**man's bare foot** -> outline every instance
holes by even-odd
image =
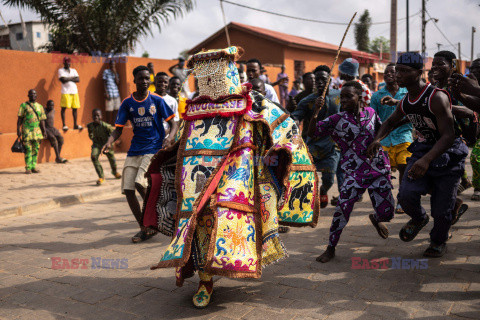
[[[324,253],[318,257],[317,256],[316,261],[323,263],[329,262],[329,261],[335,257],[335,247],[332,246],[328,246]]]
[[[375,218],[374,214],[370,214],[369,217],[372,224],[375,228],[380,236],[384,239],[386,239],[388,238],[389,232],[387,226],[382,222],[377,221]]]

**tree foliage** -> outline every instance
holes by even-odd
[[[2,0],[3,4],[23,8],[28,8],[37,12],[41,17],[43,22],[51,26],[51,42],[46,49],[50,51],[59,51],[67,53],[76,52],[83,52],[90,53],[94,51],[105,53],[128,53],[133,51],[136,43],[141,37],[152,35],[152,27],[156,26],[160,31],[163,25],[193,9],[196,0],[64,0]]]
[[[358,50],[368,52],[369,48],[369,30],[371,26],[372,21],[368,10],[365,10],[363,14],[360,16],[359,20],[360,21],[355,24],[354,32],[356,45]]]
[[[381,46],[383,51],[384,52],[389,52],[390,45],[390,41],[386,38],[382,36],[378,37],[377,37],[370,42],[369,48],[369,52],[374,53],[379,53],[380,51]],[[382,43],[382,47],[381,45]]]

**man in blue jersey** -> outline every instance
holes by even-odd
[[[131,122],[134,135],[124,165],[122,180],[122,191],[125,195],[130,208],[140,226],[140,231],[131,239],[135,243],[140,242],[148,239],[156,233],[152,230],[148,230],[141,225],[142,217],[141,208],[135,194],[136,189],[144,199],[147,185],[145,175],[153,155],[160,149],[169,147],[173,144],[178,125],[174,119],[175,115],[162,98],[155,94],[150,93],[148,89],[150,84],[150,72],[146,66],[138,66],[133,71],[136,90],[132,95],[124,100],[120,106],[115,124],[116,128],[111,135],[101,152],[108,152],[113,142],[119,138],[127,121]],[[171,129],[169,136],[165,139],[165,133],[162,121],[167,121]]]

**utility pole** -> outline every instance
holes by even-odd
[[[425,33],[426,24],[425,15],[425,11],[426,9],[425,4],[426,0],[422,0],[422,38],[422,56],[423,54],[425,58],[426,56],[426,50]]]
[[[397,39],[397,0],[391,0],[391,11],[390,32],[390,58],[391,62],[396,62],[396,57],[397,47],[396,43]]]
[[[443,44],[439,43],[435,43],[437,44],[437,51],[440,51],[441,45]]]
[[[383,42],[380,42],[380,50],[379,59],[380,61],[383,60]]]
[[[406,51],[409,52],[409,0],[406,0]]]
[[[473,59],[474,55],[474,33],[476,32],[476,28],[472,26],[472,30],[471,43],[471,63],[473,62],[474,58]]]
[[[461,60],[461,44],[459,41],[458,46],[458,55],[457,59]]]

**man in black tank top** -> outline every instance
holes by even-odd
[[[402,207],[412,219],[400,230],[400,238],[404,241],[411,241],[428,222],[429,218],[421,204],[421,196],[431,192],[431,214],[434,219],[434,226],[430,233],[431,244],[423,254],[428,257],[442,257],[446,250],[446,243],[452,219],[452,213],[455,203],[457,188],[464,169],[465,159],[468,154],[468,149],[460,139],[455,137],[454,124],[449,97],[444,91],[433,86],[425,84],[420,80],[423,67],[423,58],[420,54],[407,52],[399,57],[396,67],[396,78],[399,85],[407,88],[408,93],[400,103],[395,111],[382,125],[367,151],[369,155],[374,154],[380,146],[380,141],[386,136],[406,117],[412,124],[419,134],[417,140],[408,148],[412,155],[407,161],[406,173],[403,178],[399,192],[398,199]]]

